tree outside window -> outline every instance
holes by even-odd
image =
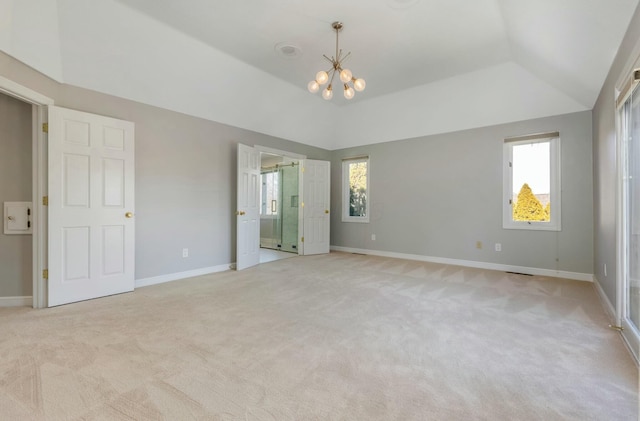
[[[368,209],[369,203],[369,158],[363,158],[344,160],[343,165],[343,221],[360,222],[369,222],[369,213]]]

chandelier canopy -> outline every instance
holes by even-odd
[[[326,71],[322,70],[317,73],[315,79],[308,83],[308,90],[312,93],[318,92],[321,86],[323,86],[328,82],[328,86],[322,92],[322,97],[326,100],[330,100],[333,96],[333,84],[336,74],[338,74],[344,90],[344,97],[351,100],[355,95],[355,91],[363,91],[367,85],[364,79],[353,77],[352,73],[349,69],[343,68],[343,62],[350,56],[350,52],[343,56],[343,52],[339,48],[338,35],[343,27],[342,22],[333,22],[331,26],[336,31],[336,50],[335,55],[330,58],[326,55],[322,56],[331,63],[331,68]]]

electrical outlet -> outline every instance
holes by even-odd
[[[497,252],[501,252],[502,250],[502,248],[501,243],[495,243],[495,251]]]
[[[376,236],[375,234],[371,234],[371,240],[374,241],[376,240]]]
[[[182,253],[182,257],[185,258],[189,256],[189,252],[188,248],[183,248]]]
[[[482,249],[482,243],[481,241],[477,241],[476,244],[476,248],[478,249]]]

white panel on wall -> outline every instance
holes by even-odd
[[[102,258],[103,262],[102,275],[124,274],[125,239],[124,230],[125,232],[125,227],[121,225],[116,225],[112,226],[102,226]]]
[[[79,226],[81,227],[63,228],[63,242],[62,246],[63,262],[63,282],[87,279],[89,278],[90,270],[89,252],[90,248],[90,228],[87,226]]]
[[[89,156],[83,155],[65,154],[63,158],[63,177],[64,207],[89,207],[89,195],[90,169]]]
[[[117,207],[122,208],[124,205],[124,193],[125,195],[124,180],[125,162],[121,159],[103,159],[102,165],[103,169],[103,206],[108,207]]]

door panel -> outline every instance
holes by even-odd
[[[52,306],[130,291],[134,288],[135,227],[133,218],[134,206],[134,127],[133,123],[57,107],[49,107],[49,260],[48,305]]]
[[[303,201],[304,205],[302,210],[303,218],[303,254],[308,255],[329,253],[330,245],[329,233],[330,227],[330,163],[326,161],[304,160],[302,163],[302,169]]]
[[[260,189],[260,153],[254,148],[238,143],[238,162],[237,209],[236,213],[237,223],[236,269],[240,270],[257,265],[260,257],[259,247],[260,235],[259,201]]]

